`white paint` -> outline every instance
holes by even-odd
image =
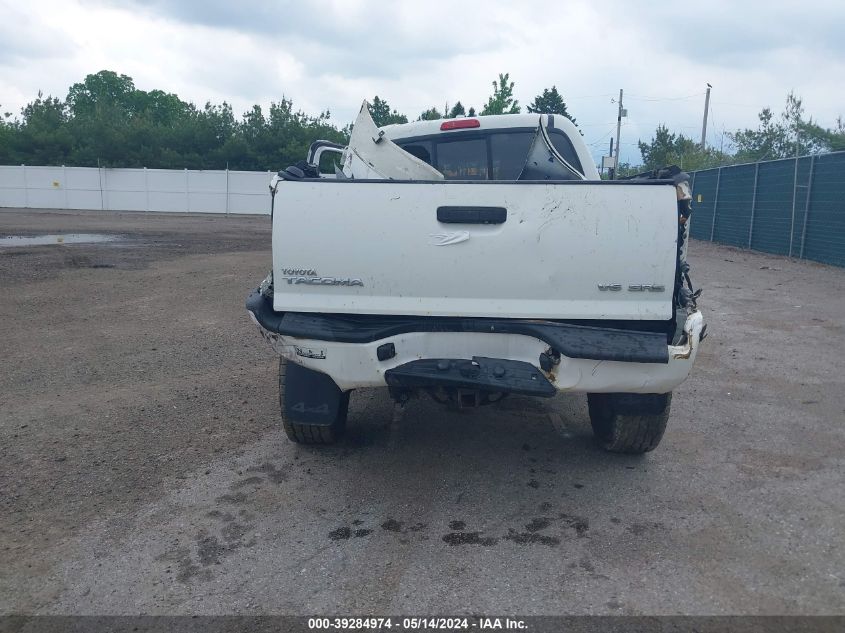
[[[368,103],[364,101],[354,124],[348,146],[343,153],[343,170],[346,178],[365,179],[427,180],[443,180],[444,176],[438,170],[402,149],[391,141],[385,132],[380,130],[375,124],[369,112]]]
[[[533,337],[516,334],[460,332],[415,332],[398,335],[363,344],[331,342],[270,334],[258,325],[262,334],[280,355],[303,366],[329,375],[343,391],[356,388],[386,386],[384,371],[418,359],[443,358],[470,358],[477,356],[522,361],[538,367],[539,355],[549,348],[548,344]],[[671,391],[686,379],[694,363],[700,344],[699,338],[703,325],[701,312],[695,312],[686,320],[687,344],[680,346],[668,346],[669,360],[668,364],[603,361],[562,357],[559,365],[553,370],[552,383],[559,392],[591,392],[665,393]],[[378,360],[377,347],[389,342],[395,343],[396,356],[385,361]],[[318,348],[324,352],[325,359],[304,358],[296,354],[296,347]]]
[[[444,246],[462,243],[469,240],[471,236],[469,231],[456,231],[454,232],[431,234],[432,244],[439,246]]]
[[[283,269],[313,269],[318,277],[361,278],[363,286],[276,284],[273,307],[278,311],[458,316],[547,319],[670,319],[676,261],[677,213],[675,186],[594,183],[572,184],[449,181],[433,183],[321,181],[279,182],[273,229],[273,267],[276,280],[284,277]],[[507,222],[497,225],[438,223],[437,206],[491,206],[507,208]],[[451,229],[467,231],[471,239],[440,247],[432,236]],[[630,284],[663,284],[665,292],[629,292]],[[619,292],[600,291],[599,284],[622,284]]]
[[[268,182],[271,172],[228,171],[220,170],[108,169],[69,167],[28,166],[0,166],[0,207],[87,210],[222,213],[268,215],[269,210]]]
[[[544,114],[511,114],[467,117],[478,121],[479,126],[469,130],[500,130],[504,131],[514,128],[529,128],[533,129],[539,127],[548,128],[550,120],[550,115]],[[463,129],[441,131],[440,127],[444,120],[427,120],[401,124],[389,125],[381,128],[388,139],[401,139],[434,135],[440,135],[445,138],[452,134],[458,134],[468,131]],[[571,121],[565,117],[557,115],[553,115],[554,128],[564,132],[570,140],[584,170],[584,175],[587,180],[598,180],[600,176],[579,131]]]

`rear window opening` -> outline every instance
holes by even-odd
[[[490,135],[490,144],[492,168],[492,180],[516,180],[522,171],[534,136],[534,132],[521,132],[517,133],[502,133]]]
[[[518,130],[478,132],[464,132],[421,139],[396,139],[396,144],[409,153],[439,170],[450,180],[516,180],[524,167],[535,131],[532,127]],[[583,174],[583,167],[569,138],[561,131],[551,128],[548,133],[556,150],[575,168]]]
[[[432,143],[429,141],[421,141],[419,142],[413,142],[401,146],[404,150],[428,164],[433,166],[432,153]]]
[[[447,141],[437,143],[437,155],[435,167],[444,174],[446,179],[467,180],[488,180],[488,156],[486,139],[480,137],[480,139]]]

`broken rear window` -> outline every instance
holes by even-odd
[[[488,176],[487,146],[484,138],[469,140],[460,140],[438,143],[436,153],[436,168],[443,173],[447,179],[470,180],[486,180]]]
[[[495,133],[490,135],[492,167],[492,180],[516,180],[523,169],[534,134],[534,132],[518,132],[514,133]]]
[[[549,136],[555,148],[568,163],[582,174],[585,173],[571,141],[566,134],[554,129],[549,129]]]
[[[404,150],[428,164],[432,165],[432,141],[417,141],[401,145]]]
[[[395,142],[406,151],[441,171],[447,179],[470,180],[516,180],[522,171],[536,130],[528,127],[508,130],[461,133],[417,139],[399,139]],[[583,174],[583,168],[569,138],[560,130],[549,128],[549,137],[556,149],[570,165]]]

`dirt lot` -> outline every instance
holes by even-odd
[[[845,378],[845,270],[693,242],[690,252],[710,333],[691,379],[676,392],[669,429],[661,447],[642,459],[607,455],[593,445],[583,396],[564,396],[546,402],[517,397],[475,412],[449,412],[424,399],[399,410],[379,391],[353,394],[349,437],[338,447],[316,450],[287,443],[277,423],[275,359],[242,309],[245,296],[270,265],[268,218],[25,212],[0,210],[0,235],[78,232],[118,234],[122,240],[98,245],[59,245],[0,249],[0,613],[440,613],[597,614],[845,613]]]

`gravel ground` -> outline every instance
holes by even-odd
[[[0,614],[328,613],[709,614],[845,614],[845,459],[845,382],[842,371],[845,354],[845,270],[693,242],[690,255],[710,333],[691,377],[676,393],[669,427],[660,448],[643,458],[604,454],[593,445],[583,395],[541,400],[514,397],[474,412],[450,412],[423,398],[400,410],[378,389],[353,394],[348,438],[336,448],[314,449],[289,444],[278,426],[275,359],[244,312],[243,299],[270,267],[268,218],[0,210],[0,236],[69,232],[119,235],[117,242],[0,249],[0,462]]]

